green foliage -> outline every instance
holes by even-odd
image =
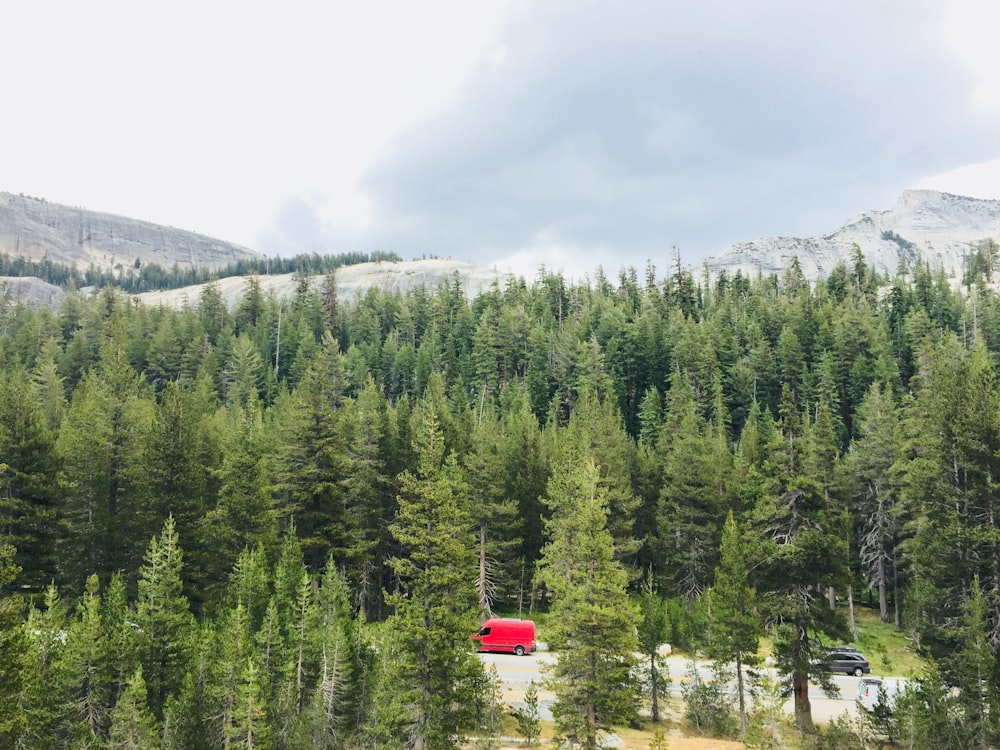
[[[670,624],[671,645],[679,651],[693,653],[706,645],[706,637],[708,633],[708,613],[705,608],[705,603],[701,598],[687,603],[678,596],[665,599],[666,614]]]
[[[649,750],[669,750],[669,743],[665,731],[662,726],[656,726],[653,733],[653,737],[649,743]]]
[[[146,686],[140,667],[131,678],[111,714],[111,727],[106,747],[110,750],[156,750],[161,747],[156,721],[146,704]]]
[[[608,515],[606,491],[600,486],[597,465],[577,446],[568,446],[550,481],[546,501],[553,514],[547,525],[551,541],[544,549],[538,575],[553,594],[549,638],[560,651],[560,659],[552,667],[546,682],[556,695],[552,711],[563,738],[590,748],[596,747],[598,730],[632,720],[638,709],[638,693],[633,671],[637,642],[635,631],[640,617],[626,594],[627,573],[614,558],[614,542],[606,526]]]
[[[499,745],[505,714],[505,706],[503,700],[503,687],[495,665],[491,665],[489,669],[484,672],[484,684],[480,694],[480,702],[481,706],[477,723],[478,728],[481,734],[481,739],[478,745],[488,750],[492,750]]]
[[[941,675],[935,665],[930,665],[924,673],[916,679],[908,681],[906,688],[891,700],[891,711],[876,727],[884,730],[890,741],[907,750],[930,750],[940,748],[947,750],[975,747],[967,733],[958,703],[941,679]]]
[[[762,629],[760,617],[757,609],[756,592],[749,584],[749,574],[745,563],[747,551],[731,511],[723,528],[719,566],[716,570],[715,583],[709,591],[710,626],[711,630],[708,651],[716,659],[735,662],[739,719],[739,736],[745,736],[747,727],[744,666],[754,666],[757,662],[757,656]]]
[[[24,623],[22,602],[18,596],[1,596],[0,601],[0,744],[14,748],[28,733],[29,727],[26,702],[30,697],[29,690],[31,683],[31,644]],[[14,562],[15,549],[9,545],[0,544],[0,592],[4,592],[16,578],[20,570]]]
[[[168,697],[179,690],[188,665],[195,624],[182,586],[182,555],[172,517],[168,517],[161,535],[151,540],[139,578],[137,605],[135,620],[138,632],[137,651],[142,668],[143,683],[148,691],[150,707],[157,716],[161,716]]]
[[[662,597],[653,590],[651,579],[647,577],[643,591],[639,598],[639,610],[641,618],[638,630],[638,648],[644,659],[640,668],[645,690],[650,700],[652,720],[657,723],[660,719],[660,697],[664,690],[665,681],[669,678],[669,669],[660,653],[661,646],[670,642],[671,627],[666,604]]]
[[[734,698],[727,685],[735,678],[731,668],[721,661],[713,662],[711,679],[706,679],[699,671],[696,663],[692,660],[687,673],[688,681],[683,684],[681,690],[684,701],[684,718],[697,731],[714,737],[727,738],[735,737],[739,730],[739,722],[735,710]]]
[[[205,748],[247,737],[243,727],[281,747],[401,744],[413,713],[414,655],[423,653],[421,591],[448,591],[449,612],[429,610],[442,655],[466,648],[478,609],[520,613],[551,604],[545,638],[591,637],[586,618],[605,620],[629,638],[638,619],[620,593],[639,594],[643,572],[653,571],[675,649],[752,653],[751,590],[763,623],[775,627],[775,656],[797,685],[800,727],[812,724],[804,709],[814,658],[831,642],[846,642],[847,593],[876,592],[884,625],[858,613],[859,644],[881,671],[920,663],[884,659],[878,644],[912,638],[942,678],[944,698],[923,685],[921,698],[964,743],[995,742],[995,642],[1000,613],[999,395],[994,356],[1000,345],[1000,300],[988,282],[995,254],[988,244],[975,248],[962,286],[915,259],[888,286],[858,252],[812,287],[795,264],[779,277],[724,276],[700,284],[678,261],[663,280],[631,269],[578,286],[549,271],[466,300],[454,280],[402,293],[376,291],[345,301],[304,275],[331,272],[338,262],[312,257],[288,262],[302,272],[291,300],[280,303],[251,280],[233,311],[213,283],[181,310],[137,306],[109,287],[93,298],[71,293],[56,311],[4,305],[0,317],[0,541],[16,545],[21,575],[4,590],[9,643],[30,653],[15,713],[36,746],[107,741],[112,714],[140,665],[165,747]],[[604,665],[599,681],[620,699],[600,721],[626,721],[639,687],[618,661]],[[588,550],[602,585],[576,578],[560,591],[569,533]],[[160,285],[189,272],[130,268],[120,284]],[[390,619],[400,631],[371,650],[362,634]],[[184,562],[163,567],[168,517]],[[459,705],[475,707],[482,676],[469,673]],[[726,551],[729,510],[744,547],[738,555]],[[468,713],[455,712],[452,737],[473,729]],[[154,605],[153,589],[163,584],[175,605]],[[33,601],[27,628],[14,591]],[[154,535],[158,570],[142,555]],[[659,634],[663,613],[647,614],[646,624]],[[661,636],[640,632],[645,654]]]
[[[541,724],[537,686],[532,680],[525,692],[523,706],[514,712],[518,732],[524,739],[526,745],[533,746],[540,736]]]
[[[788,737],[792,732],[790,722],[784,711],[785,698],[781,684],[768,675],[763,674],[758,681],[753,708],[748,717],[748,727],[743,742],[749,750],[782,750],[789,746]]]
[[[867,750],[875,746],[876,738],[864,721],[845,712],[831,721],[825,728],[820,731],[810,746],[816,750]]]
[[[471,650],[470,634],[475,631],[475,594],[470,573],[474,568],[473,545],[466,487],[453,455],[446,458],[438,402],[428,401],[419,413],[423,421],[414,437],[418,458],[415,471],[403,473],[397,518],[390,530],[405,554],[390,561],[404,589],[389,599],[396,611],[388,620],[395,633],[397,690],[405,710],[395,720],[410,727],[412,741],[430,750],[452,748],[453,738],[469,724],[483,667]]]

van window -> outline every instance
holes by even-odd
[[[491,627],[484,627],[479,631],[479,635],[482,636],[486,636],[490,635],[491,631]]]

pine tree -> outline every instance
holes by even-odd
[[[540,735],[541,727],[541,721],[539,707],[539,701],[536,683],[532,680],[525,691],[523,707],[516,711],[515,715],[518,731],[524,739],[526,745],[533,746]]]
[[[710,584],[718,553],[719,519],[723,513],[726,499],[717,480],[725,468],[714,448],[715,442],[708,433],[708,427],[696,413],[691,387],[687,376],[679,371],[674,374],[670,397],[670,409],[658,445],[663,458],[663,480],[657,513],[659,546],[662,551],[662,574],[665,588],[691,601],[697,598]]]
[[[111,703],[111,687],[107,667],[107,645],[101,619],[101,598],[98,592],[98,578],[92,575],[88,580],[83,600],[78,607],[77,615],[65,632],[65,645],[53,669],[53,677],[50,682],[60,694],[62,707],[60,712],[66,738],[76,736],[79,742],[81,732],[96,744],[105,734]]]
[[[27,691],[31,683],[31,644],[25,626],[23,614],[24,604],[17,595],[1,595],[0,600],[0,745],[13,748],[18,747],[21,740],[27,736],[29,729],[28,715],[26,708]],[[15,549],[9,545],[0,543],[0,594],[6,594],[10,585],[17,577],[20,568],[14,563]]]
[[[343,747],[352,730],[359,710],[363,710],[366,697],[359,670],[358,638],[344,582],[331,560],[326,569],[318,595],[315,637],[319,646],[318,665],[314,688],[299,717],[290,739],[290,746],[323,750],[334,750]]]
[[[359,609],[369,618],[375,619],[380,611],[383,581],[385,574],[385,550],[389,540],[386,528],[394,513],[395,504],[382,450],[388,425],[385,398],[378,392],[372,379],[368,377],[356,398],[346,404],[341,416],[341,427],[348,458],[343,484],[344,501],[355,531],[346,554],[347,563],[342,563],[352,589],[357,593]]]
[[[272,730],[267,721],[267,710],[263,695],[263,677],[253,658],[247,658],[241,667],[232,721],[224,738],[224,746],[229,750],[270,750],[273,746]]]
[[[519,527],[516,504],[505,495],[501,427],[490,412],[481,416],[472,430],[472,448],[463,461],[467,481],[470,491],[470,502],[476,539],[477,563],[476,586],[478,597],[480,620],[484,621],[492,616],[492,605],[498,594],[509,590],[514,568],[513,560]]]
[[[827,677],[812,664],[820,656],[817,638],[824,635],[843,638],[848,634],[842,612],[829,608],[825,595],[830,588],[844,589],[847,579],[846,535],[841,529],[840,516],[831,507],[824,492],[823,477],[829,468],[813,463],[814,474],[807,473],[807,456],[810,451],[790,389],[784,386],[779,423],[770,446],[767,470],[769,485],[754,514],[752,531],[760,539],[754,550],[755,581],[765,621],[777,627],[776,653],[779,668],[792,679],[796,725],[803,732],[814,733],[808,691],[810,674],[815,675],[829,687]]]
[[[647,576],[639,602],[641,620],[638,631],[639,650],[648,661],[645,670],[649,685],[649,695],[651,703],[651,718],[654,723],[660,721],[660,695],[664,688],[664,681],[670,677],[667,673],[668,668],[660,654],[661,645],[669,642],[671,631],[671,624],[666,604],[660,594],[654,590],[651,576]]]
[[[400,479],[399,511],[391,529],[404,554],[389,561],[404,588],[389,600],[396,610],[389,620],[398,651],[395,667],[402,704],[407,705],[408,716],[402,717],[404,746],[416,750],[446,750],[453,747],[461,728],[468,725],[470,708],[475,704],[474,686],[481,683],[482,664],[471,651],[470,634],[475,631],[475,591],[472,585],[472,572],[475,568],[467,492],[454,456],[445,458],[437,404],[430,402],[423,408],[423,425],[416,437],[418,462],[415,473],[405,472]]]
[[[159,750],[160,742],[156,720],[146,703],[146,687],[141,668],[134,673],[126,688],[111,714],[111,722],[110,735],[106,746],[107,750]]]
[[[710,653],[714,658],[735,661],[740,728],[739,735],[740,740],[746,735],[747,727],[746,688],[744,682],[744,666],[755,666],[762,628],[756,606],[756,593],[749,583],[749,576],[746,566],[747,553],[731,510],[723,529],[719,566],[716,568],[715,581],[710,591],[711,624]]]
[[[602,399],[594,390],[581,387],[578,401],[562,440],[570,442],[580,441],[587,446],[599,471],[599,485],[605,494],[608,505],[607,527],[612,536],[616,554],[620,560],[631,562],[642,546],[635,537],[635,519],[640,500],[632,490],[632,468],[634,464],[635,444],[625,432],[620,414],[610,396]]]
[[[194,624],[182,586],[182,555],[172,517],[168,517],[160,536],[151,540],[139,578],[136,623],[139,632],[138,652],[151,709],[156,716],[161,716],[168,696],[174,694],[179,690],[188,667]]]
[[[165,386],[153,423],[148,470],[151,498],[156,507],[156,518],[158,526],[166,516],[173,516],[178,536],[193,543],[198,539],[198,527],[209,506],[215,489],[212,472],[219,460],[217,441],[208,428],[208,420],[213,406],[210,395],[203,388],[187,389],[172,381]],[[204,570],[190,571],[186,581],[189,597],[199,605],[204,592]],[[188,557],[188,567],[192,568],[191,557],[202,561],[207,555],[199,549],[197,554]],[[150,536],[158,529],[149,529]]]
[[[998,676],[998,661],[993,646],[990,642],[987,606],[977,575],[974,580],[954,637],[959,645],[957,651],[947,659],[947,673],[955,679],[958,688],[957,699],[964,718],[965,746],[971,750],[986,750],[995,747],[1000,734],[1000,721],[997,717],[997,712],[1000,707],[1000,688],[997,683]]]
[[[343,485],[347,472],[348,457],[339,424],[341,377],[337,352],[324,348],[313,362],[297,389],[285,423],[283,441],[275,479],[280,513],[293,520],[301,538],[307,568],[320,570],[331,553],[339,560],[344,560],[355,536],[354,519],[347,512]]]
[[[110,704],[115,704],[138,666],[138,636],[134,613],[130,607],[126,584],[122,576],[116,573],[112,577],[101,600],[100,620],[102,627],[102,637],[106,647],[106,662],[111,691]]]
[[[882,622],[889,622],[888,594],[892,590],[898,628],[900,623],[898,578],[899,544],[901,534],[898,489],[892,471],[900,456],[900,432],[897,411],[889,395],[875,382],[871,387],[860,412],[859,426],[860,438],[852,444],[847,460],[848,475],[852,478],[856,500],[854,512],[858,527],[860,563],[869,583],[878,591],[880,618]]]
[[[237,733],[236,722],[239,709],[239,691],[244,668],[254,654],[253,641],[247,611],[241,601],[227,611],[213,634],[215,646],[210,663],[207,690],[210,709],[212,747],[228,747],[231,738]]]
[[[89,372],[76,390],[62,422],[56,448],[63,467],[60,477],[65,494],[64,520],[82,531],[71,539],[66,567],[71,580],[82,581],[92,572],[109,579],[112,571],[124,569],[134,571],[138,566],[138,553],[149,528],[146,482],[148,478],[145,460],[154,407],[142,379],[128,361],[128,343],[124,320],[117,315],[109,321],[100,345],[101,357],[99,367]]]
[[[65,537],[65,531],[58,522],[56,486],[52,481],[57,469],[54,452],[54,438],[27,372],[22,369],[0,374],[0,537],[17,549],[22,583],[39,591],[57,575],[55,542]]]
[[[538,575],[552,593],[550,640],[560,652],[560,660],[553,665],[546,682],[557,696],[552,710],[563,740],[596,749],[599,730],[632,720],[638,708],[638,692],[632,673],[637,642],[635,632],[640,617],[626,594],[628,574],[615,558],[614,542],[607,527],[608,508],[606,491],[600,488],[600,474],[592,458],[580,450],[568,450],[553,471],[545,500],[553,515],[546,525],[550,540],[544,549]]]
[[[223,446],[222,462],[217,472],[219,484],[218,504],[203,517],[199,537],[200,545],[214,550],[207,574],[212,580],[220,582],[243,550],[261,545],[269,552],[276,546],[276,517],[268,490],[267,454],[268,446],[260,405],[255,399],[250,399],[246,408],[232,407],[219,413],[217,418]]]
[[[530,408],[527,395],[523,390],[511,388],[504,394],[511,399],[503,425],[504,479],[504,493],[516,503],[520,524],[518,599],[518,610],[519,616],[525,604],[525,588],[529,587],[535,564],[543,544],[543,507],[540,499],[544,492],[547,472],[545,468],[538,423]]]

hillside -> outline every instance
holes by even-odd
[[[35,277],[20,277],[0,276],[0,298],[15,304],[22,304],[32,306],[44,306],[55,307],[62,303],[65,293],[61,287],[46,282]]]
[[[895,274],[902,264],[911,267],[920,257],[934,269],[942,268],[950,274],[961,276],[965,268],[965,258],[972,246],[989,238],[1000,239],[1000,201],[970,198],[928,190],[909,190],[904,192],[894,207],[886,211],[866,211],[828,234],[809,238],[773,237],[734,244],[706,262],[706,267],[713,276],[723,271],[732,274],[781,273],[796,256],[806,277],[812,280],[824,277],[840,262],[848,260],[855,244],[860,247],[867,261],[882,273]]]
[[[338,299],[347,302],[358,301],[369,288],[378,288],[384,291],[405,293],[421,285],[432,291],[441,280],[457,278],[465,296],[471,298],[485,291],[496,281],[502,289],[514,275],[479,265],[443,259],[425,259],[416,261],[365,263],[343,266],[336,271]],[[147,304],[179,308],[187,302],[196,303],[205,284],[200,284],[176,289],[142,293],[134,297]],[[275,275],[262,275],[258,277],[264,295],[273,294],[280,300],[291,298],[297,286],[296,273]],[[229,277],[215,281],[223,298],[229,307],[233,307],[243,295],[247,284],[247,277]],[[315,276],[310,279],[311,291],[319,292],[325,276]]]
[[[1,192],[0,197],[0,253],[40,261],[44,259],[84,271],[90,266],[109,271],[120,265],[124,268],[153,263],[168,269],[175,264],[182,268],[189,267],[217,268],[243,260],[255,260],[261,257],[256,251],[229,242],[192,232],[111,214],[70,207],[26,196]]]

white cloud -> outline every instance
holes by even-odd
[[[975,0],[949,0],[943,26],[943,32],[954,54],[965,63],[976,78],[975,102],[983,109],[994,111],[1000,110],[1000,67],[997,63],[996,52],[997,30],[1000,26],[1000,4]]]
[[[978,198],[1000,200],[1000,157],[991,160],[958,168],[924,178],[914,185],[915,188],[937,190],[954,194]]]
[[[464,82],[471,69],[497,46],[494,38],[506,6],[497,0],[473,3],[461,1],[335,3],[176,2],[155,6],[123,2],[63,2],[15,3],[4,10],[5,39],[0,48],[0,67],[5,70],[5,116],[0,154],[3,189],[194,229],[250,245],[288,196],[308,196],[325,218],[359,228],[367,222],[367,202],[355,186],[391,138],[442,108]]]
[[[5,76],[5,117],[0,129],[0,188],[193,229],[266,250],[394,250],[404,257],[432,254],[519,267],[529,277],[540,264],[580,277],[602,265],[609,277],[650,257],[666,268],[670,246],[678,245],[689,264],[731,242],[769,234],[820,234],[863,209],[888,207],[907,184],[992,196],[1000,182],[986,165],[956,169],[1000,154],[1000,68],[992,60],[1000,7],[978,1],[850,0],[818,10],[797,0],[771,0],[752,9],[740,0],[640,0],[625,7],[595,1],[526,3],[521,0],[331,3],[291,0],[285,3],[180,0],[155,7],[122,0],[12,2],[4,12],[5,38],[0,57]]]

